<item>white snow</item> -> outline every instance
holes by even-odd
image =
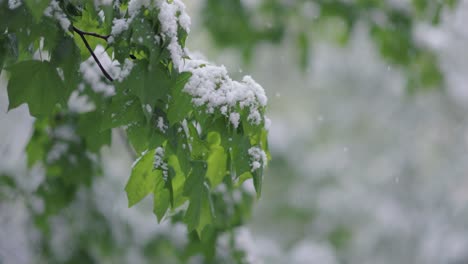
[[[292,248],[290,254],[290,258],[293,263],[302,264],[316,263],[327,264],[334,264],[338,263],[338,262],[331,247],[329,245],[316,243],[313,241],[306,240],[298,243]]]
[[[247,119],[251,124],[260,125],[264,121],[260,110],[267,105],[267,98],[262,87],[249,76],[245,76],[241,81],[233,81],[229,76],[225,67],[213,65],[207,61],[198,59],[194,60],[190,59],[189,52],[180,45],[178,39],[178,31],[179,27],[189,33],[191,21],[185,10],[185,5],[179,0],[170,1],[156,1],[155,3],[159,11],[158,18],[161,24],[161,33],[162,40],[169,43],[167,47],[174,65],[179,72],[187,71],[193,73],[183,90],[193,97],[192,102],[198,107],[206,107],[207,113],[214,113],[218,111],[229,119],[233,126],[237,128],[240,123],[240,113],[236,112],[238,106],[241,110],[247,107],[249,110]],[[109,43],[114,42],[114,37],[128,29],[131,22],[141,8],[150,6],[150,0],[130,0],[128,8],[129,18],[114,18]],[[95,69],[95,64],[92,60],[88,60],[82,64],[82,70],[84,77],[92,84],[94,90],[111,96],[114,92],[114,87],[101,81],[101,73]],[[116,79],[121,82],[131,71],[133,63],[127,59]],[[156,35],[155,39],[160,39]]]
[[[156,125],[159,130],[163,133],[165,133],[168,127],[164,122],[164,121],[163,117],[158,117],[157,123]]]
[[[152,113],[152,109],[151,105],[147,104],[145,105],[145,109],[148,113]]]
[[[21,7],[22,1],[20,0],[9,0],[8,3],[8,5],[9,9],[13,9],[11,10],[18,8],[20,5]]]
[[[54,136],[55,138],[67,141],[70,141],[79,142],[80,139],[76,133],[75,128],[69,125],[62,125],[57,127],[53,130]]]
[[[164,1],[158,2],[159,14],[158,18],[161,24],[161,29],[164,39],[169,42],[168,48],[175,66],[180,72],[187,71],[193,73],[183,90],[194,97],[192,101],[196,106],[207,106],[207,113],[213,113],[217,110],[230,119],[234,127],[239,126],[240,114],[235,112],[235,108],[238,106],[242,109],[248,106],[249,110],[248,121],[259,126],[263,120],[259,108],[266,106],[267,98],[262,87],[249,76],[245,76],[241,82],[233,81],[229,76],[225,67],[213,65],[205,60],[194,60],[188,59],[188,51],[183,49],[178,42],[177,28],[179,24],[185,31],[189,32],[190,19],[186,13],[184,4],[180,0],[175,0],[171,3]]]
[[[185,63],[183,71],[191,71],[192,75],[183,90],[193,96],[192,102],[197,106],[206,106],[208,113],[214,113],[217,109],[224,115],[228,117],[233,125],[237,127],[239,123],[238,115],[233,114],[237,105],[242,109],[248,106],[249,110],[248,121],[256,125],[261,124],[262,120],[261,114],[259,108],[266,106],[267,98],[262,87],[249,76],[245,76],[241,82],[233,81],[229,76],[225,67],[221,66],[212,65],[205,61],[201,60],[189,60]]]
[[[264,120],[265,124],[265,128],[268,132],[270,130],[271,126],[271,119],[269,119],[269,118],[265,116]]]
[[[59,4],[56,0],[52,0],[49,5],[44,11],[44,15],[49,17],[53,17],[58,21],[62,28],[67,33],[71,24],[71,23],[61,8],[60,8]]]
[[[153,166],[154,169],[161,169],[163,174],[163,177],[164,181],[167,181],[168,177],[168,164],[165,162],[164,161],[165,152],[163,148],[162,147],[158,147],[155,151]]]
[[[96,7],[101,6],[110,6],[114,1],[114,5],[119,4],[120,4],[120,1],[108,0],[94,0],[94,4]]]
[[[251,166],[251,171],[253,172],[257,170],[262,167],[265,167],[267,163],[267,158],[266,154],[261,148],[257,147],[251,147],[248,151],[249,156],[250,154]]]
[[[232,112],[231,114],[230,112],[229,119],[231,123],[232,123],[235,128],[237,128],[239,124],[240,120],[240,114],[236,112]]]
[[[95,60],[90,56],[87,60],[83,61],[80,65],[80,71],[82,72],[84,80],[87,82],[96,93],[103,93],[104,96],[111,96],[115,94],[114,86],[107,83],[103,80],[104,76]],[[110,71],[111,66],[118,66],[114,64],[111,59],[105,50],[100,44],[95,48],[94,52],[105,69],[107,69]]]
[[[142,6],[146,6],[145,7],[149,6],[150,2],[149,0],[131,0],[128,4],[128,12],[130,16],[132,16],[136,15],[139,10],[140,10]]]
[[[74,90],[76,91],[73,91],[68,101],[68,107],[70,111],[77,113],[84,113],[92,111],[96,108],[93,102],[89,100],[88,96],[86,95],[80,95],[78,91]]]
[[[108,39],[108,43],[113,43],[114,41],[115,36],[117,36],[119,35],[126,30],[127,30],[132,19],[132,18],[127,19],[123,18],[114,18],[113,21],[113,25],[111,29],[111,35]]]
[[[69,145],[63,142],[58,142],[54,144],[51,149],[48,153],[47,156],[47,162],[50,163],[51,163],[57,160],[64,154],[67,152]]]
[[[99,11],[98,15],[102,23],[106,22],[105,21],[105,14],[103,10]]]
[[[178,0],[174,0],[171,4],[166,1],[158,1],[157,3],[159,10],[159,19],[161,23],[163,33],[167,36],[171,38],[173,37],[177,37],[177,28],[178,30],[177,24],[179,24],[187,33],[190,32],[190,28],[191,22],[190,18],[185,11],[185,6],[182,1]]]
[[[124,64],[121,68],[115,67],[116,76],[116,80],[120,82],[122,82],[131,72],[134,66],[134,62],[130,59],[126,58]]]
[[[246,192],[252,196],[255,196],[256,194],[255,185],[254,187],[253,179],[251,178],[244,181],[241,186],[242,190]]]
[[[255,241],[250,230],[246,227],[240,227],[235,230],[235,239],[234,243],[236,248],[241,249],[247,254],[246,259],[247,259],[247,263],[262,263],[254,253],[252,249],[256,247]]]

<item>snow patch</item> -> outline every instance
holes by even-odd
[[[8,3],[8,5],[9,9],[13,10],[17,8],[22,5],[22,1],[20,0],[9,0]]]
[[[117,19],[119,18],[114,18],[113,21],[113,25],[111,29],[111,33],[109,39],[108,37],[108,42],[109,44],[114,42],[115,37],[119,35],[123,32],[129,28],[129,24],[130,24],[133,18],[132,16],[131,18],[127,19],[123,18]]]
[[[53,17],[58,21],[62,28],[65,32],[68,32],[69,28],[71,25],[71,23],[63,11],[60,7],[58,1],[54,0],[50,2],[49,6],[45,9],[43,14],[48,17]]]
[[[164,122],[164,118],[162,117],[158,117],[157,123],[156,125],[159,130],[163,133],[165,133],[168,127]]]
[[[120,68],[116,68],[115,72],[116,71],[117,72],[116,76],[116,80],[117,80],[120,82],[122,82],[131,72],[135,64],[134,63],[132,60],[127,58],[126,60],[125,58],[124,65]],[[121,70],[118,70],[119,69]]]
[[[78,91],[74,90],[76,91],[73,91],[68,101],[68,107],[70,111],[77,113],[83,113],[90,112],[96,109],[95,104],[91,101],[90,101],[88,96],[86,95],[80,95]]]
[[[234,112],[238,105],[241,109],[249,108],[248,121],[253,124],[260,125],[263,120],[259,109],[266,106],[267,102],[267,98],[262,87],[249,76],[245,76],[241,82],[233,81],[229,76],[225,67],[221,66],[212,65],[205,61],[201,60],[189,60],[184,66],[183,71],[190,71],[192,75],[183,90],[193,97],[192,102],[197,106],[206,106],[208,113],[214,113],[216,109],[229,118],[234,127],[238,127],[240,114]]]
[[[155,151],[153,166],[154,169],[161,169],[163,174],[163,178],[165,182],[166,181],[168,180],[168,165],[164,160],[165,152],[163,148],[162,147],[158,147]]]
[[[252,147],[248,150],[248,154],[250,155],[251,164],[250,162],[251,168],[252,173],[260,168],[264,168],[266,166],[267,162],[267,158],[266,154],[261,148],[257,147]]]

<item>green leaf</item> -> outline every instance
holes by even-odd
[[[170,194],[169,190],[164,186],[166,186],[166,182],[164,180],[162,176],[156,178],[156,182],[154,190],[154,196],[153,211],[155,215],[156,215],[159,222],[161,222],[166,212],[170,205]]]
[[[207,177],[210,181],[212,189],[221,183],[227,173],[227,164],[226,166],[227,159],[227,155],[225,152],[223,147],[219,146],[212,146],[210,155],[207,161],[208,166],[207,171]]]
[[[178,122],[179,122],[186,118],[189,113],[193,108],[191,100],[193,100],[191,96],[183,91],[185,85],[191,76],[191,72],[182,72],[178,77],[174,87],[172,89],[172,98],[169,104],[168,113],[168,119],[171,126]]]
[[[63,70],[64,80],[67,85],[67,90],[72,91],[77,87],[79,80],[79,69],[81,60],[80,59],[80,52],[78,47],[72,38],[64,35],[59,39],[58,43],[52,52],[51,57],[51,62],[54,66],[59,67]]]
[[[94,7],[94,3],[87,1],[87,3],[82,3],[83,8],[81,9],[82,13],[77,20],[73,22],[73,25],[83,31],[89,32],[93,32],[101,35],[105,35],[109,34],[109,29],[101,26],[99,22],[98,15]],[[78,34],[74,34],[73,36],[79,48],[82,59],[86,59],[90,56],[89,52],[81,38]],[[97,45],[101,45],[105,47],[107,45],[106,41],[100,38],[92,37],[86,37],[87,40],[92,50],[95,49]],[[128,57],[128,52],[125,56]]]
[[[131,124],[127,126],[126,130],[128,139],[137,153],[140,153],[149,148],[148,135],[149,133],[148,126],[140,122],[139,123]],[[158,146],[154,146],[154,148],[156,147]]]
[[[168,181],[167,187],[171,186],[170,187],[171,195],[171,203],[174,209],[178,207],[182,205],[187,199],[184,195],[184,185],[186,181],[186,176],[182,170],[178,159],[177,155],[170,155],[168,159],[169,173],[169,177],[170,181]],[[168,153],[165,154],[168,155]]]
[[[106,145],[110,145],[111,141],[111,130],[109,129],[101,130],[100,128],[103,117],[99,111],[95,111],[87,113],[81,114],[79,118],[78,125],[77,133],[85,138],[86,146],[88,150],[98,153],[102,146]]]
[[[4,66],[8,66],[9,63],[12,62],[16,61],[18,57],[18,44],[16,36],[13,34],[5,34],[7,35],[0,36],[0,71],[2,70]]]
[[[159,129],[155,128],[155,125],[150,122],[147,123],[138,122],[132,123],[128,125],[126,129],[128,138],[135,149],[139,153],[147,149],[153,149],[162,145],[167,138],[164,134],[159,131]]]
[[[200,139],[197,130],[193,124],[189,122],[188,126],[189,130],[189,135],[191,139],[190,141],[192,146],[191,157],[194,160],[205,160],[209,153],[209,144]]]
[[[172,82],[168,73],[161,63],[153,63],[150,65],[147,60],[141,60],[136,63],[128,77],[117,86],[121,89],[128,89],[130,92],[138,97],[143,105],[153,107],[159,99],[163,102],[167,102],[167,95]]]
[[[192,173],[186,180],[184,188],[184,192],[189,198],[190,203],[185,215],[184,220],[188,226],[188,232],[196,230],[200,237],[204,228],[212,223],[213,219],[213,212],[209,188],[205,182],[206,165],[202,162],[198,162],[194,164]]]
[[[7,69],[11,74],[7,89],[8,93],[9,103],[8,110],[15,108],[24,103],[28,104],[31,115],[37,117],[42,117],[50,115],[54,109],[57,103],[64,103],[66,99],[66,89],[55,68],[48,61],[39,61],[32,60],[28,61],[24,61],[11,66]]]
[[[7,41],[5,41],[4,37],[0,35],[0,71],[2,71],[4,64],[5,61],[7,57],[7,44],[6,46]]]
[[[350,229],[345,226],[337,226],[333,231],[329,232],[328,237],[329,242],[338,250],[343,249],[347,246],[348,246],[352,237],[352,233]]]
[[[35,33],[31,33],[32,36],[36,35],[36,43],[39,45],[35,48],[39,48],[41,39],[43,40],[43,50],[52,51],[56,46],[58,42],[59,36],[63,36],[64,32],[62,28],[58,24],[55,18],[43,16],[40,23],[32,27],[30,31],[39,31]]]
[[[231,161],[235,170],[237,177],[245,173],[250,171],[250,159],[248,154],[248,150],[250,147],[249,139],[242,135],[236,134],[232,137],[230,148],[231,148]]]
[[[112,101],[105,111],[105,114],[101,126],[101,130],[105,130],[111,128],[132,124],[145,123],[146,121],[140,102],[138,98],[134,96],[117,95],[112,98]]]
[[[148,51],[152,49],[155,45],[155,42],[153,37],[154,33],[149,22],[150,21],[146,19],[145,20],[144,15],[142,10],[133,20],[131,24],[132,34],[131,41],[136,44],[138,45],[145,46],[148,50]]]
[[[208,136],[208,140],[211,144],[210,145],[210,153],[207,160],[207,169],[206,176],[210,182],[212,189],[218,185],[223,181],[224,177],[227,173],[227,155],[224,149],[220,144],[221,140],[219,134],[215,132],[211,132]]]
[[[37,22],[42,18],[45,8],[49,5],[50,1],[51,0],[25,0],[26,5],[27,5],[31,12],[36,22]]]
[[[6,175],[0,175],[0,186],[7,186],[11,188],[16,188],[16,184],[15,180],[11,177]]]
[[[127,194],[129,207],[130,207],[139,202],[155,189],[156,183],[158,177],[162,177],[162,174],[160,170],[153,170],[154,151],[148,151],[137,160],[133,167],[132,172],[130,178],[127,183],[125,190]]]
[[[112,22],[115,14],[114,13],[114,9],[113,5],[105,5],[101,6],[101,8],[104,12],[105,18],[104,24],[104,28],[111,29],[112,25]]]
[[[261,195],[262,184],[263,178],[263,168],[261,167],[259,168],[253,172],[253,181],[257,196],[258,199]]]
[[[163,220],[169,209],[174,211],[173,222],[186,222],[191,237],[199,241],[200,248],[195,253],[202,254],[207,262],[217,261],[216,248],[218,236],[243,223],[254,198],[242,192],[242,199],[226,199],[226,192],[232,192],[241,180],[253,178],[257,189],[261,187],[261,169],[254,175],[250,171],[249,147],[253,145],[266,149],[266,137],[262,131],[262,125],[250,125],[247,121],[248,105],[243,113],[238,105],[231,109],[241,114],[241,125],[235,129],[217,108],[214,114],[207,112],[205,106],[195,107],[189,94],[184,92],[184,87],[192,74],[188,72],[179,72],[171,55],[173,40],[164,34],[158,18],[159,10],[153,6],[143,6],[137,15],[130,18],[128,1],[122,1],[121,5],[95,5],[93,0],[78,1],[74,0],[58,1],[65,16],[78,28],[84,31],[107,35],[117,18],[130,22],[129,27],[109,41],[85,35],[93,51],[97,45],[105,45],[107,53],[120,62],[120,67],[131,57],[135,65],[124,80],[119,79],[114,82],[116,95],[109,97],[94,92],[89,82],[83,82],[83,76],[80,72],[80,62],[91,57],[79,35],[61,27],[57,16],[43,16],[44,9],[51,0],[25,0],[22,5],[14,10],[7,8],[7,1],[0,3],[0,55],[0,68],[3,64],[10,74],[10,81],[8,85],[9,109],[24,103],[29,104],[31,114],[38,116],[33,136],[27,148],[29,165],[36,161],[42,161],[46,176],[36,193],[45,203],[45,213],[35,219],[46,225],[48,215],[57,213],[76,199],[76,194],[84,186],[90,186],[100,170],[99,153],[102,146],[111,142],[111,128],[124,127],[127,134],[127,139],[141,156],[135,163],[125,188],[129,206],[133,206],[149,195],[153,194],[153,211],[159,221]],[[230,37],[242,45],[246,55],[251,53],[257,39],[271,40],[273,30],[265,30],[261,28],[249,29],[242,39],[231,33]],[[86,113],[71,112],[65,105],[72,90],[88,96],[97,109]],[[164,149],[164,166],[154,170],[154,151],[158,146]],[[178,43],[183,47],[188,33],[176,23]],[[211,0],[224,12],[235,18],[237,14],[228,6]],[[251,21],[241,20],[251,14],[238,12],[243,28],[247,28]],[[222,182],[226,185],[227,191],[210,191]],[[62,128],[74,130],[72,138],[63,136]],[[182,262],[191,255],[184,249]],[[29,61],[41,54],[43,61]],[[243,8],[236,0],[233,7]],[[212,23],[214,27],[223,26],[218,23]],[[265,109],[261,106],[259,110],[263,115]],[[161,129],[160,120],[165,124]],[[12,66],[17,60],[22,62]],[[59,151],[59,155],[49,155]]]
[[[50,143],[50,139],[45,130],[47,126],[47,120],[36,120],[34,124],[34,131],[32,136],[26,148],[27,158],[27,164],[29,169],[36,163],[43,160],[46,154],[47,145]]]

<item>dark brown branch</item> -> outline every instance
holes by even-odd
[[[112,82],[113,82],[113,79],[107,72],[104,68],[99,60],[91,48],[85,37],[85,35],[89,35],[97,37],[101,37],[103,38],[107,36],[103,36],[93,33],[84,32],[78,29],[74,26],[73,25],[73,30],[80,35],[81,38],[88,50],[91,54],[95,61],[98,65],[105,77]]]
[[[102,35],[92,32],[86,32],[79,29],[74,26],[72,26],[74,31],[78,33],[78,34],[87,35],[103,39],[106,41],[107,41],[110,36],[111,35]]]

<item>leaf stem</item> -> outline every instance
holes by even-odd
[[[94,33],[86,32],[80,30],[74,26],[72,26],[73,30],[80,35],[81,38],[88,50],[91,54],[95,61],[98,65],[104,75],[108,80],[112,82],[114,81],[113,79],[104,68],[99,60],[91,48],[85,37],[85,35],[88,35],[96,37],[105,39],[106,41],[109,36],[105,36]]]

